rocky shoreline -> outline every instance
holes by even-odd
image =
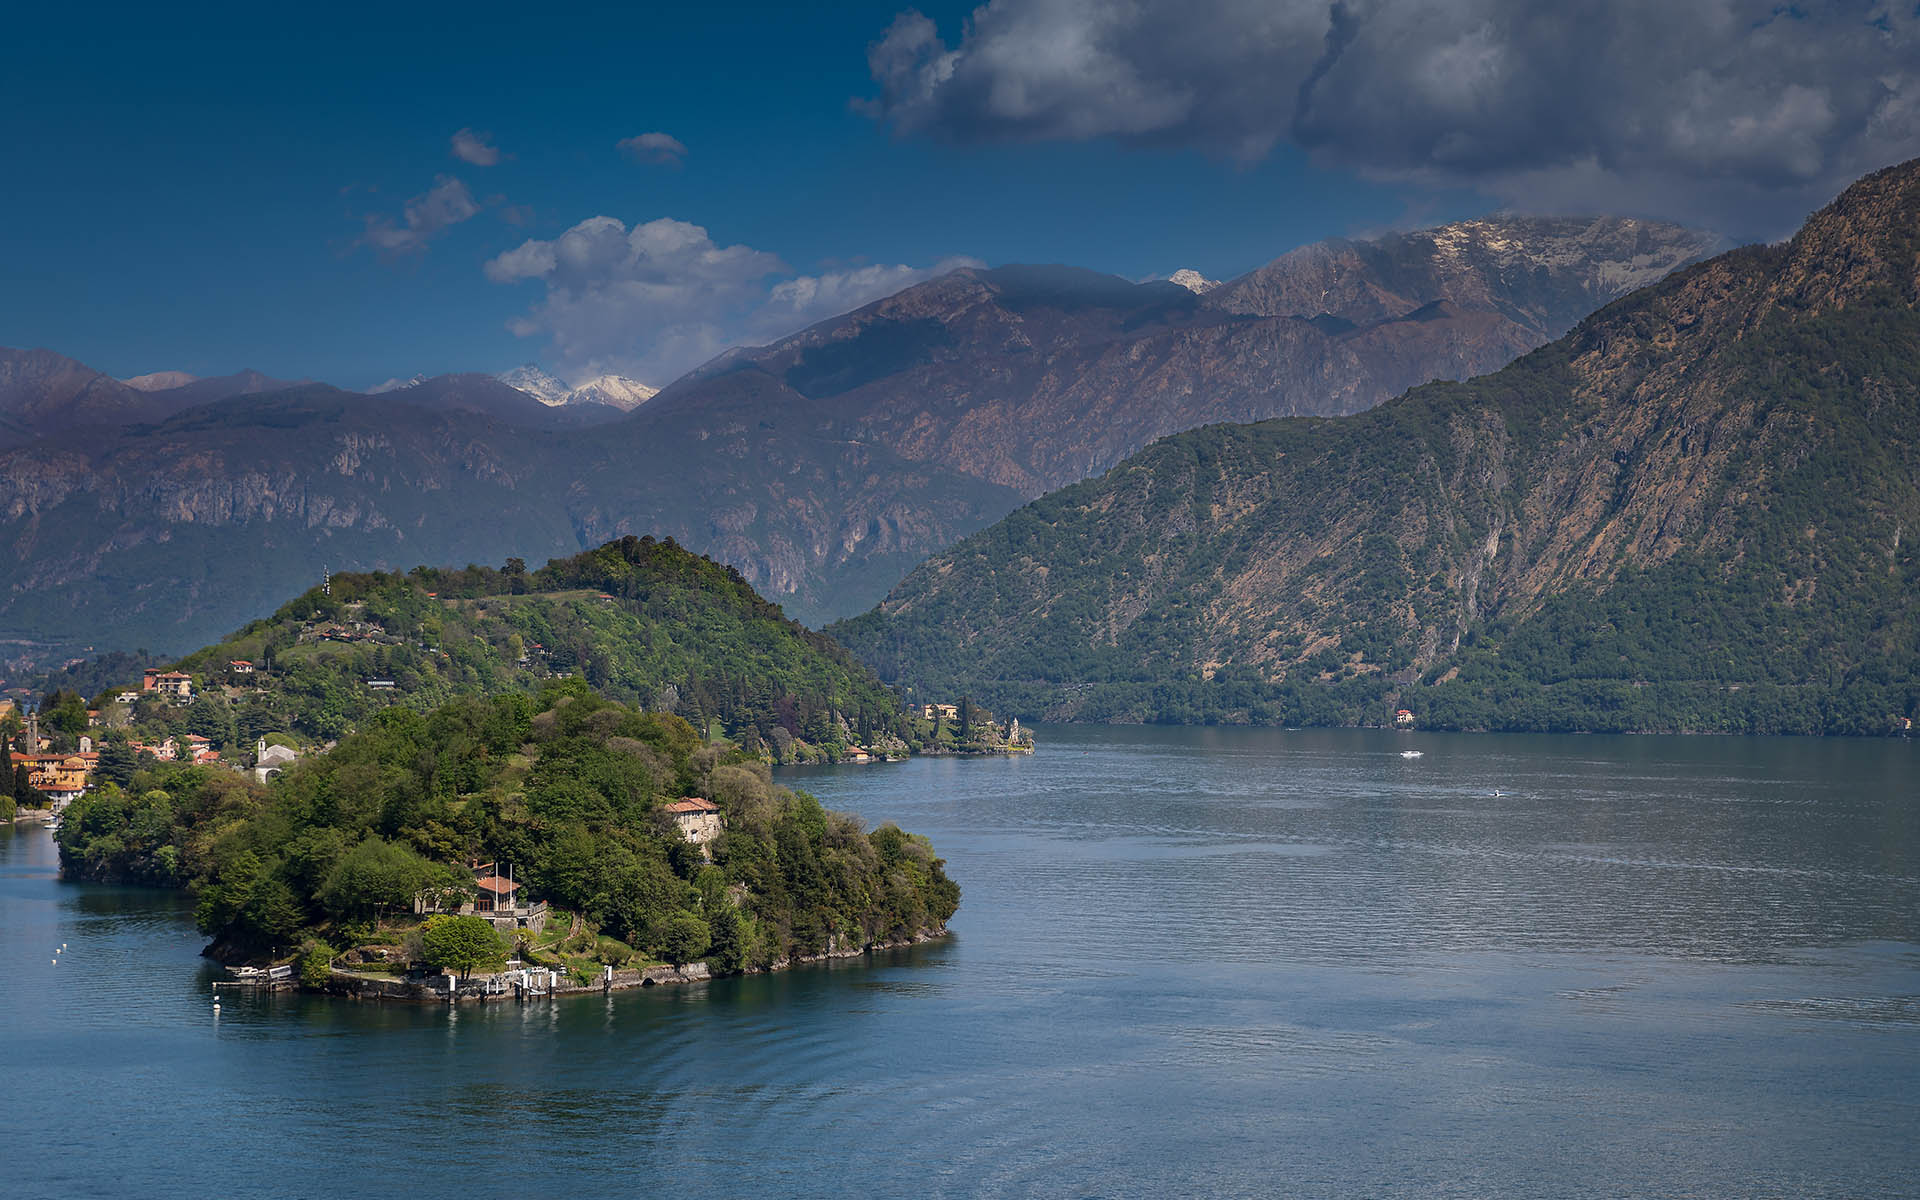
[[[458,981],[447,975],[402,978],[331,969],[327,981],[317,987],[294,983],[299,989],[360,1000],[439,1004],[527,1000],[668,985],[699,983],[717,978],[703,962],[678,967],[663,965],[624,970],[609,969],[586,984],[551,967],[522,968]],[[923,930],[909,938],[895,939],[855,946],[831,946],[823,953],[778,960],[769,967],[750,969],[742,975],[773,973],[799,966],[859,958],[880,951],[903,948],[945,938],[949,932],[944,926]],[[236,981],[227,986],[247,986]]]

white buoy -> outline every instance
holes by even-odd
[[[221,1005],[216,1001],[212,1006],[214,1011],[216,1012],[220,1011]]]

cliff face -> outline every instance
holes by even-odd
[[[602,405],[550,407],[485,376],[445,376],[370,399],[315,386],[208,402],[213,380],[144,393],[44,351],[0,359],[0,419],[19,445],[0,454],[0,637],[159,648],[196,645],[331,567],[360,570],[565,554],[626,533],[664,535],[737,566],[748,581],[805,621],[818,622],[868,607],[920,559],[1012,511],[1023,500],[1105,469],[1156,437],[1212,422],[1361,411],[1417,382],[1484,371],[1546,340],[1577,312],[1703,252],[1708,238],[1677,227],[1627,222],[1495,221],[1301,251],[1200,296],[1172,282],[1142,284],[1064,267],[959,271],[757,350],[734,352],[684,379],[625,418],[587,430],[568,427],[619,413]]]
[[[1400,703],[1452,724],[1515,727],[1783,728],[1873,733],[1920,702],[1920,578],[1911,538],[1920,516],[1920,167],[1911,164],[1862,180],[1784,247],[1733,251],[1608,306],[1559,341],[1470,384],[1431,384],[1359,417],[1203,429],[1158,443],[1097,480],[1051,495],[922,566],[870,614],[834,630],[891,678],[944,692],[965,689],[999,709],[1102,719],[1382,720]]]

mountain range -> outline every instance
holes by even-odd
[[[122,381],[46,349],[14,350],[0,347],[0,446],[28,442],[44,436],[78,432],[86,435],[100,430],[160,421],[174,414],[216,400],[280,390],[294,385],[249,370],[218,378],[200,379],[182,372],[162,372]]]
[[[1446,728],[1886,733],[1920,704],[1920,295],[1920,161],[1862,179],[1785,244],[1732,251],[1630,294],[1500,371],[1465,383],[1430,383],[1356,417],[1213,426],[1166,438],[1096,478],[1049,495],[921,565],[872,612],[828,629],[889,679],[924,695],[970,694],[997,709],[1057,719],[1379,725],[1399,719]],[[1252,276],[1222,288],[1224,302],[1284,310],[1315,294],[1310,270],[1266,281]],[[1368,299],[1331,266],[1324,292],[1352,312]],[[1316,248],[1299,256],[1321,262],[1342,252]]]
[[[1674,226],[1620,219],[1550,220],[1502,216],[1414,234],[1324,243],[1202,292],[1172,280],[1142,284],[1072,268],[1024,266],[956,271],[761,348],[729,352],[632,408],[641,390],[594,380],[557,404],[549,386],[523,372],[521,388],[484,375],[437,376],[371,398],[317,384],[209,398],[207,380],[144,391],[42,350],[0,353],[0,535],[0,636],[48,656],[68,645],[175,647],[202,643],[314,579],[321,568],[381,568],[567,554],[626,534],[667,536],[737,567],[747,581],[809,623],[864,610],[921,559],[1048,491],[1109,467],[1156,437],[1208,423],[1361,411],[1418,382],[1476,375],[1558,334],[1580,314],[1713,249],[1716,238]]]
[[[1634,220],[1501,217],[1363,241],[1336,240],[1297,250],[1238,279],[1198,292],[1172,280],[1139,284],[1074,268],[1025,266],[959,270],[758,349],[733,350],[664,389],[649,409],[715,430],[772,407],[796,414],[809,425],[884,445],[912,461],[939,463],[1032,497],[1096,473],[1160,436],[1212,422],[1360,412],[1422,382],[1482,374],[1559,335],[1591,310],[1718,248],[1719,238],[1676,226]]]

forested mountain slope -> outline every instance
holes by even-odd
[[[1883,732],[1920,705],[1920,571],[1912,545],[1920,509],[1920,164],[1909,163],[1860,180],[1786,244],[1723,254],[1607,307],[1560,340],[1483,379],[1423,387],[1359,417],[1211,427],[1163,440],[1099,478],[1048,496],[920,567],[873,612],[832,629],[889,679],[936,691],[968,691],[1006,712],[1095,720],[1383,723],[1404,706],[1424,725],[1481,728]]]
[[[464,695],[532,691],[553,677],[577,676],[609,697],[683,715],[704,730],[743,743],[754,753],[788,740],[776,728],[837,758],[839,747],[902,735],[917,740],[895,695],[838,644],[787,619],[730,569],[664,540],[626,538],[534,570],[513,559],[502,569],[476,567],[334,576],[224,640],[187,656],[178,667],[196,678],[208,728],[194,728],[221,745],[279,731],[312,741],[335,738],[394,706],[422,710]]]

